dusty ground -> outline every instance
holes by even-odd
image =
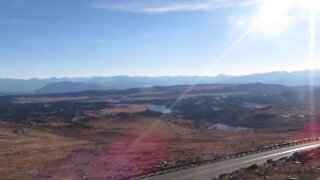
[[[93,128],[88,129],[78,128],[62,130],[50,129],[42,129],[1,122],[0,127],[0,171],[2,179],[71,179],[96,178],[106,178],[111,179],[139,173],[161,165],[174,164],[182,160],[188,160],[207,158],[215,155],[232,153],[265,144],[287,139],[292,137],[290,133],[272,134],[268,134],[268,138],[265,132],[243,132],[241,133],[215,130],[211,131],[198,131],[178,126],[156,118],[135,117],[135,121],[129,121],[120,123],[116,121],[112,121],[108,123],[103,119],[92,121],[87,125],[92,125]],[[68,136],[62,135],[65,132]]]
[[[38,177],[40,175],[41,177],[41,169],[47,166],[49,162],[59,159],[63,159],[71,153],[73,149],[83,147],[91,144],[90,142],[83,140],[77,140],[75,139],[62,137],[57,135],[21,126],[17,126],[2,122],[0,122],[0,159],[1,179],[30,179]]]
[[[290,140],[301,139],[309,137],[320,136],[320,128],[314,119],[320,116],[319,111],[311,119],[309,107],[303,104],[287,104],[288,98],[278,102],[280,94],[277,89],[273,90],[268,90],[260,85],[246,85],[239,87],[231,85],[200,85],[185,93],[189,86],[158,87],[115,92],[98,92],[94,95],[84,93],[47,97],[37,96],[0,99],[0,158],[0,179],[114,179],[136,174],[160,167],[227,154],[239,152],[258,147]],[[230,125],[253,128],[253,130],[240,132],[207,129],[216,123],[226,123]],[[147,111],[145,105],[151,103],[173,108],[170,115]],[[275,95],[270,98],[265,96],[269,91]],[[251,92],[261,92],[257,95]],[[256,86],[261,88],[257,91]]]

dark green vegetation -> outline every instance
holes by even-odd
[[[316,122],[320,114],[316,111],[310,111],[318,108],[320,97],[319,88],[315,88],[313,93],[315,105],[312,109],[309,103],[309,87],[288,87],[280,85],[254,84],[229,85],[221,84],[213,85],[177,86],[129,89],[129,90],[90,91],[42,95],[36,95],[4,96],[0,97],[0,174],[7,179],[59,179],[63,178],[76,179],[81,179],[85,177],[100,179],[112,179],[140,173],[161,167],[245,151],[253,148],[304,137],[313,136],[305,126],[311,122]],[[151,105],[172,110],[165,113],[152,111],[145,105]],[[300,131],[303,126],[305,131]]]
[[[189,125],[194,128],[203,128],[218,123],[222,123],[234,126],[241,126],[251,128],[269,128],[290,129],[299,128],[300,125],[311,119],[319,119],[320,114],[313,114],[312,118],[310,116],[310,91],[308,87],[287,87],[279,85],[251,84],[246,84],[242,85],[210,85],[160,87],[140,89],[133,89],[121,91],[114,90],[108,91],[89,91],[74,93],[53,94],[40,96],[5,96],[1,97],[0,106],[0,118],[9,121],[25,123],[27,119],[34,119],[34,121],[41,122],[41,117],[48,115],[55,116],[68,123],[76,116],[82,116],[81,121],[85,122],[89,118],[82,112],[86,110],[93,111],[112,107],[116,104],[153,104],[164,105],[171,109],[173,112],[165,116],[177,117],[191,121],[193,122]],[[320,93],[320,89],[315,87],[313,94],[315,106],[319,106]],[[145,112],[136,112],[141,115],[162,117],[161,113]]]

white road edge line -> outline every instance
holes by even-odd
[[[279,155],[288,153],[302,150],[307,149],[313,148],[319,146],[320,146],[320,144],[315,144],[317,145],[312,145],[304,147],[299,148],[286,151],[279,153],[274,154],[265,156],[259,158],[253,159],[246,161],[241,162],[230,165],[219,167],[214,169],[218,170],[217,169],[227,168],[225,167],[230,167],[246,163],[258,160],[263,159],[270,157]],[[182,176],[174,179],[177,179],[175,180],[181,179],[195,175],[200,174],[201,174],[212,171],[212,169],[210,169],[208,170],[198,171],[198,172],[186,175],[187,176]]]

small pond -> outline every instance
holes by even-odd
[[[251,128],[241,127],[236,127],[220,123],[218,124],[216,124],[210,127],[209,129],[223,130],[236,131],[241,132],[245,131],[249,131],[253,130]]]
[[[157,105],[151,104],[147,104],[145,105],[147,109],[151,111],[158,112],[166,114],[171,113],[171,109],[168,108],[164,105]]]

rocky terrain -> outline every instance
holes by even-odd
[[[26,95],[0,97],[0,171],[2,179],[107,179],[115,179],[148,171],[157,168],[239,152],[284,141],[319,136],[320,130],[317,119],[320,115],[318,111],[311,111],[317,108],[317,102],[312,107],[308,102],[309,89],[304,87],[295,88],[278,85],[252,84],[233,85],[216,84],[215,85],[178,86],[130,89],[122,91],[115,90],[105,91],[88,91],[76,93],[66,93],[34,96]],[[314,93],[315,103],[320,96],[319,90],[315,89]]]
[[[316,149],[297,153],[289,157],[285,157],[279,160],[273,161],[269,160],[265,163],[261,165],[257,165],[255,164],[247,168],[238,170],[229,174],[225,174],[221,175],[218,179],[223,180],[244,180],[251,179],[262,180],[266,179],[293,180],[315,180],[319,179],[320,175],[320,148]]]

